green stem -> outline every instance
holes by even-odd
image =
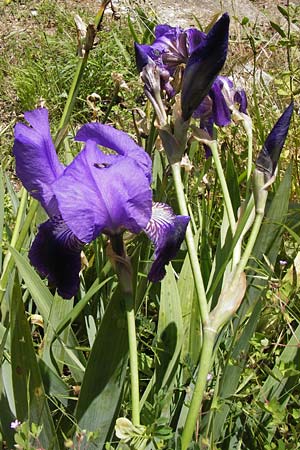
[[[190,223],[187,228],[186,234],[185,238],[187,246],[192,270],[196,289],[198,298],[201,318],[203,324],[208,323],[209,312],[207,303],[206,294],[201,271],[198,258],[197,250],[195,244],[195,243],[193,234]],[[173,175],[180,213],[183,215],[188,215],[188,211],[185,198],[184,189],[181,178],[181,172],[180,163],[175,163],[171,165]]]
[[[268,191],[262,191],[264,198],[262,204],[264,205],[262,211],[261,209],[256,211],[256,215],[254,221],[248,241],[245,249],[238,263],[232,283],[233,284],[238,280],[241,274],[244,270],[247,264],[250,257],[258,235],[264,216],[264,210],[268,194]]]
[[[207,377],[210,369],[214,345],[216,337],[216,330],[212,329],[208,327],[204,327],[203,334],[203,343],[199,365],[199,369],[195,386],[192,399],[186,421],[183,431],[181,445],[182,450],[187,450],[192,440],[196,425],[199,415],[207,381]]]
[[[21,223],[21,219],[25,210],[26,204],[23,200],[23,196],[27,198],[27,193],[24,189],[16,221],[16,225],[13,234],[11,242],[11,246],[19,251],[21,248],[27,235],[29,229],[31,225],[39,203],[35,199],[31,204],[28,213],[25,220],[23,224]],[[12,258],[10,252],[6,256],[4,263],[2,275],[0,281],[0,304],[2,300],[7,286],[9,276],[14,265],[14,259]]]
[[[126,311],[128,333],[129,351],[130,370],[131,390],[132,414],[132,422],[135,426],[140,424],[139,393],[139,382],[138,363],[137,344],[135,320],[135,312],[133,291],[132,282],[132,269],[129,258],[127,256],[123,240],[122,234],[111,236],[110,240],[114,254],[115,264],[120,286],[124,295]]]
[[[135,319],[135,315],[133,297],[131,294],[125,294],[126,310],[128,331],[129,347],[130,369],[131,390],[132,412],[132,423],[135,425],[140,425],[139,399],[139,383],[138,366],[137,343],[136,334]]]
[[[217,172],[220,182],[223,194],[226,209],[231,230],[233,236],[236,228],[236,222],[234,213],[231,200],[226,181],[225,177],[219,156],[216,141],[209,141],[209,145],[211,149],[213,157]]]
[[[70,118],[76,99],[82,77],[88,60],[89,54],[93,44],[95,35],[92,39],[92,42],[89,42],[85,49],[85,52],[83,57],[79,59],[72,83],[65,106],[60,122],[58,130],[56,135],[55,142],[56,147],[58,148],[64,136],[65,130],[69,122]],[[104,11],[111,0],[103,0],[94,21],[95,33],[99,30],[100,25],[103,19]]]
[[[10,247],[15,247],[19,234],[20,230],[22,226],[22,223],[26,209],[27,205],[27,192],[23,187],[22,189],[22,193],[20,202],[16,219],[14,231],[12,237]]]

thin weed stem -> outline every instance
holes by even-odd
[[[186,237],[185,237],[189,255],[191,265],[196,289],[198,298],[201,317],[203,324],[206,324],[208,321],[209,312],[207,302],[205,289],[201,271],[199,263],[197,251],[192,230],[191,225],[189,224],[186,231]],[[188,215],[188,210],[185,198],[184,189],[183,184],[181,178],[181,172],[180,163],[174,163],[172,166],[172,171],[175,185],[176,193],[178,201],[180,213],[183,215]]]

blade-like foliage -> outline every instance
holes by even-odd
[[[11,306],[11,353],[12,375],[15,405],[17,418],[21,421],[28,421],[37,425],[43,425],[39,439],[44,448],[58,450],[59,447],[52,418],[48,404],[32,340],[28,322],[26,318],[19,285],[17,278],[16,279]]]
[[[123,303],[121,291],[116,290],[106,310],[104,315],[90,355],[84,376],[76,411],[76,416],[78,423],[80,429],[85,429],[88,431],[97,431],[97,437],[94,444],[96,449],[104,449],[106,441],[110,440],[114,425],[118,412],[123,389],[127,365],[128,353],[128,341],[126,323],[125,307]]]
[[[225,424],[230,408],[230,404],[223,402],[227,399],[232,398],[235,394],[244,365],[246,361],[245,355],[247,354],[249,347],[249,341],[255,330],[259,320],[262,305],[260,301],[267,286],[267,279],[263,278],[259,279],[255,276],[255,272],[252,272],[252,276],[248,278],[248,286],[245,298],[238,312],[238,317],[234,323],[235,331],[245,318],[249,308],[253,308],[251,315],[241,335],[236,342],[230,356],[232,362],[226,366],[220,383],[219,400],[221,406],[214,416],[213,421],[213,435],[215,439],[219,439],[226,431]],[[253,252],[253,259],[250,266],[254,269],[258,267],[259,261],[263,260],[263,255],[266,255],[271,264],[275,263],[282,238],[283,226],[287,214],[292,172],[292,167],[290,166],[280,184],[267,213],[256,242]]]

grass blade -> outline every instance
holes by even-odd
[[[126,373],[128,354],[128,341],[125,310],[121,292],[117,289],[109,303],[104,315],[90,355],[88,361],[83,381],[76,411],[76,416],[80,429],[85,429],[89,431],[97,431],[98,435],[95,442],[96,448],[99,450],[105,448],[105,443],[110,439],[118,412]]]
[[[44,388],[34,349],[28,322],[25,316],[25,312],[21,296],[21,290],[16,277],[11,306],[11,356],[13,387],[17,418],[21,421],[28,421],[37,425],[42,425],[42,430],[39,438],[44,448],[56,450],[59,450],[59,447],[52,418],[45,394]]]

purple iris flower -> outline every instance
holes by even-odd
[[[151,45],[135,44],[136,58],[137,67],[140,73],[147,63],[149,58],[155,62],[161,69],[167,70],[172,77],[177,68],[182,64],[186,64],[189,57],[196,48],[202,43],[206,36],[206,34],[195,28],[192,28],[184,30],[179,27],[173,27],[166,24],[156,26],[155,31],[155,40]]]
[[[151,179],[151,160],[145,151],[140,147],[125,133],[110,126],[97,123],[87,124],[80,129],[74,139],[85,142],[85,147],[66,168],[57,158],[49,127],[47,109],[37,109],[23,114],[30,126],[18,122],[15,128],[15,140],[13,150],[16,160],[16,173],[29,193],[41,203],[50,218],[39,226],[38,232],[29,252],[29,258],[33,266],[57,288],[60,295],[65,298],[71,298],[78,291],[82,248],[102,233],[112,236],[121,234],[126,229],[134,233],[145,231],[155,245],[155,259],[148,277],[152,281],[160,281],[165,274],[165,266],[176,254],[184,237],[189,218],[185,216],[176,216],[168,205],[152,202]],[[99,145],[111,150],[100,150]]]
[[[135,43],[136,62],[139,71],[142,72],[143,68],[151,61],[159,68],[161,75],[161,88],[171,96],[175,94],[176,90],[172,88],[169,77],[175,77],[180,67],[183,71],[181,104],[183,121],[187,121],[208,93],[213,83],[224,64],[227,56],[229,25],[229,16],[225,13],[214,25],[207,35],[196,28],[192,28],[185,30],[178,27],[172,27],[168,25],[160,25],[155,28],[155,41],[150,45],[142,45]]]
[[[228,77],[218,76],[210,89],[209,93],[198,107],[193,114],[193,118],[200,118],[200,128],[206,131],[211,138],[213,137],[213,131],[214,125],[221,126],[221,127],[229,125],[232,119],[232,114],[236,111],[243,114],[247,114],[247,97],[245,91],[242,89],[236,89],[232,81]],[[204,144],[205,151],[207,157],[211,156],[211,151],[209,147]]]
[[[235,109],[242,113],[247,114],[247,99],[245,91],[242,89],[236,89],[232,81],[228,77],[218,76],[212,86],[208,94],[203,101],[195,111],[192,117],[199,118],[204,125],[207,122],[221,126],[225,126],[230,124],[233,110]]]
[[[286,139],[289,128],[294,106],[292,101],[280,117],[272,129],[267,138],[262,149],[257,158],[255,164],[258,171],[264,173],[265,183],[271,180],[275,173],[280,155],[282,149]]]

